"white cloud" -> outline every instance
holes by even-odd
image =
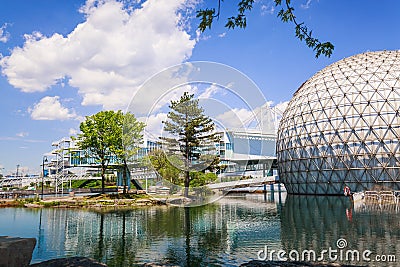
[[[142,117],[137,119],[143,122],[146,124],[145,131],[145,136],[150,139],[153,140],[157,140],[159,136],[164,136],[167,134],[163,133],[163,128],[164,124],[161,122],[166,120],[167,118],[167,113],[157,113],[159,114],[154,114],[147,117]]]
[[[299,5],[302,7],[300,8],[306,9],[310,8],[310,7],[312,0],[306,0],[308,1],[304,4]]]
[[[198,87],[188,84],[184,84],[182,85],[174,88],[163,95],[154,103],[153,104],[153,108],[152,113],[154,113],[165,107],[169,106],[171,103],[171,101],[178,101],[185,92],[189,93],[190,94],[194,94],[198,91]]]
[[[277,104],[274,106],[278,111],[281,114],[283,114],[287,107],[289,103],[289,101],[284,101],[286,102],[281,102]]]
[[[18,137],[22,137],[22,138],[27,136],[30,134],[27,132],[20,132],[15,135]]]
[[[73,128],[70,128],[69,130],[69,134],[70,136],[74,136],[78,134],[78,130]]]
[[[21,140],[20,138],[16,137],[12,136],[14,137],[4,136],[0,136],[0,141],[16,141],[20,142]],[[49,142],[46,140],[29,139],[28,139],[23,139],[22,141],[30,143],[40,143]]]
[[[186,12],[198,0],[149,0],[145,2],[138,8],[133,10],[120,2],[113,0],[88,0],[80,10],[87,18],[66,36],[56,33],[49,37],[43,36],[39,31],[25,36],[26,41],[22,47],[16,47],[12,50],[10,55],[1,59],[2,72],[7,78],[10,84],[24,92],[36,92],[45,91],[57,83],[66,83],[77,88],[79,93],[83,98],[82,105],[102,105],[105,109],[116,108],[125,108],[132,96],[143,82],[152,75],[165,68],[182,62],[189,58],[196,43],[196,38],[191,36],[180,22],[185,19],[180,11]]]
[[[8,25],[8,23],[3,24],[0,28],[0,42],[7,43],[10,37],[9,31],[8,33],[6,30],[6,29]]]
[[[77,118],[77,116],[74,111],[62,106],[59,100],[59,96],[49,97],[51,96],[47,96],[43,98],[38,102],[34,106],[27,111],[30,113],[33,120],[65,120]]]
[[[261,7],[261,15],[269,14],[273,14],[275,10],[275,6],[274,2],[270,2],[267,4],[262,4]]]
[[[274,106],[272,101],[267,101],[262,107],[258,107],[251,111],[247,109],[243,108],[239,109],[238,108],[234,108],[215,117],[221,126],[222,124],[224,128],[231,129],[242,128],[262,130],[264,132],[276,132],[278,125],[283,113],[287,106],[289,102],[281,102]]]
[[[216,119],[222,127],[226,129],[239,128],[246,128],[248,119],[255,115],[254,114],[253,112],[247,109],[243,108],[239,109],[240,108],[234,108],[232,109],[217,116],[216,115]]]
[[[222,38],[226,36],[227,33],[225,32],[222,33],[217,36],[221,38]]]
[[[209,98],[216,94],[220,92],[225,94],[224,89],[222,89],[215,84],[211,84],[211,86],[210,86],[204,90],[204,92],[199,95],[198,98]]]

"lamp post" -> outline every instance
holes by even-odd
[[[44,172],[44,168],[45,162],[48,162],[47,157],[48,156],[43,156],[42,165],[42,177],[41,192],[41,198],[43,201],[43,195],[44,179],[45,174]]]

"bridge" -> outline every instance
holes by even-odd
[[[216,190],[230,189],[242,187],[255,186],[259,185],[268,184],[279,183],[279,176],[275,175],[276,176],[269,176],[256,178],[241,180],[225,182],[209,184],[207,186],[209,189]]]

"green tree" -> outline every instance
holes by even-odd
[[[122,165],[124,177],[124,192],[126,189],[126,177],[128,170],[128,162],[132,161],[133,157],[139,151],[139,146],[143,141],[143,131],[145,124],[138,121],[132,113],[123,114],[122,111],[101,111],[96,114],[86,117],[85,121],[80,124],[80,128],[81,132],[78,136],[78,144],[79,148],[88,151],[90,157],[94,157],[101,166],[102,188],[102,193],[104,193],[105,181],[105,173],[109,163],[113,158],[113,163]]]
[[[178,101],[171,101],[170,107],[171,111],[167,115],[167,120],[163,121],[164,125],[164,130],[172,136],[162,137],[162,139],[169,155],[173,155],[180,158],[180,162],[174,163],[179,168],[183,170],[184,174],[185,197],[188,197],[191,178],[190,172],[194,170],[204,170],[217,162],[215,159],[218,156],[213,152],[215,148],[215,142],[219,142],[219,136],[215,130],[215,125],[211,119],[204,114],[204,110],[199,105],[198,100],[194,99],[194,95],[185,92]]]
[[[291,4],[291,0],[274,0],[275,5],[281,8],[277,16],[284,22],[290,22],[294,24],[295,28],[295,35],[300,41],[304,41],[308,47],[314,50],[317,58],[322,54],[328,57],[330,57],[334,49],[334,45],[329,42],[322,42],[320,41],[312,35],[312,31],[308,29],[304,22],[298,22],[294,13],[294,9]],[[232,29],[237,27],[244,28],[247,26],[247,21],[246,12],[251,11],[256,0],[238,0],[237,7],[237,14],[228,18],[225,27]],[[204,32],[206,29],[211,27],[215,19],[220,19],[221,3],[224,0],[218,0],[218,9],[212,8],[201,9],[197,11],[197,17],[201,19],[198,27],[200,31]]]
[[[124,185],[123,192],[126,193],[126,187],[127,175],[129,171],[128,163],[135,161],[134,157],[138,152],[143,141],[143,131],[145,127],[145,123],[138,121],[133,113],[127,112],[123,117],[123,122],[121,138],[116,145],[115,153],[121,163],[122,167],[123,175],[123,179]]]
[[[80,149],[87,150],[91,157],[94,157],[101,166],[102,188],[102,193],[104,193],[105,183],[105,173],[109,163],[113,156],[115,157],[115,152],[120,146],[122,138],[122,131],[123,113],[120,111],[102,111],[90,116],[86,116],[85,120],[80,125],[80,130],[81,132],[78,136],[78,145]]]
[[[183,185],[183,181],[181,177],[181,169],[177,168],[176,165],[179,164],[179,158],[172,156],[168,158],[164,151],[157,149],[149,153],[148,158],[150,162],[152,167],[166,180],[171,183],[175,185]]]

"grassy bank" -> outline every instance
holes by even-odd
[[[164,205],[164,203],[145,194],[135,194],[130,193],[126,194],[100,194],[92,196],[61,197],[57,198],[46,198],[42,200],[38,198],[14,199],[0,199],[0,207],[15,207],[38,208],[47,208],[51,207],[56,208],[95,208],[118,207],[136,207],[141,206]]]

